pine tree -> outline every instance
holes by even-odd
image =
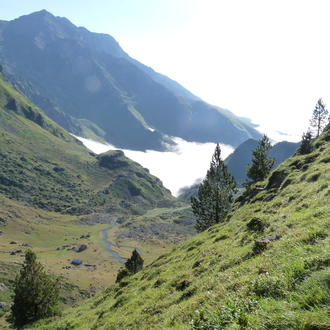
[[[307,133],[303,133],[302,140],[300,145],[297,151],[297,153],[303,155],[303,154],[307,154],[313,151],[312,140],[312,135],[310,131],[308,129]]]
[[[264,180],[270,172],[274,164],[274,159],[268,157],[268,152],[271,148],[270,142],[267,136],[265,134],[258,143],[258,145],[253,152],[252,163],[249,167],[248,165],[247,176],[252,180],[245,183],[246,187],[253,183]]]
[[[315,129],[316,133],[316,137],[318,137],[322,131],[323,129],[327,124],[329,119],[328,118],[328,111],[325,107],[325,105],[321,98],[317,101],[317,103],[314,109],[312,117],[310,121],[310,123],[311,127]]]
[[[131,258],[126,261],[125,266],[128,271],[133,274],[134,274],[141,270],[143,267],[144,260],[143,259],[140,255],[136,249],[134,249],[134,251],[132,253]]]
[[[236,191],[236,184],[233,176],[229,173],[226,165],[221,158],[221,150],[219,144],[217,144],[211,161],[210,168],[207,172],[206,177],[199,187],[197,197],[191,197],[191,203],[193,212],[196,217],[196,229],[200,232],[215,224],[225,221],[227,215],[231,207],[233,200],[233,196]]]
[[[143,259],[140,255],[136,249],[134,249],[131,256],[125,263],[125,268],[120,268],[117,274],[116,283],[118,283],[124,278],[132,274],[134,274],[141,270],[143,267],[144,260]]]
[[[11,309],[11,320],[14,325],[19,328],[27,324],[31,323],[40,319],[52,316],[57,313],[57,307],[59,296],[59,290],[58,283],[50,278],[43,269],[43,267],[37,260],[36,254],[30,250],[27,250],[25,256],[25,260],[19,275],[16,278],[14,284],[14,298],[13,305]]]

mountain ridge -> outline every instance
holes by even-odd
[[[232,145],[237,145],[250,137],[259,138],[260,134],[251,126],[226,110],[205,103],[176,82],[131,58],[125,53],[114,38],[108,35],[91,32],[84,28],[75,26],[67,19],[54,16],[46,11],[26,15],[12,21],[6,22],[1,30],[0,59],[6,75],[11,77],[13,83],[48,114],[53,119],[61,123],[66,129],[75,134],[85,136],[91,129],[91,124],[87,130],[82,119],[92,123],[95,127],[93,131],[94,135],[119,147],[141,150],[151,149],[158,150],[166,149],[164,144],[172,142],[170,136],[177,136],[189,141],[204,142],[220,142]]]

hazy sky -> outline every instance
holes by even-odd
[[[330,107],[330,0],[226,0],[95,0],[91,1],[73,0],[0,0],[0,18],[8,20],[37,10],[46,9],[55,15],[68,17],[75,25],[84,26],[92,31],[110,33],[131,56],[176,80],[194,93],[210,103],[229,109],[238,115],[248,117],[263,127],[274,138],[281,139],[273,132],[278,131],[299,135],[307,128],[309,119],[318,98],[322,97]]]

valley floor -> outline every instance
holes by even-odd
[[[86,216],[77,216],[63,215],[29,207],[4,197],[0,197],[2,207],[0,211],[0,233],[1,237],[0,246],[0,283],[4,283],[8,290],[0,291],[0,301],[10,302],[12,281],[18,272],[24,258],[25,249],[32,248],[37,254],[38,258],[46,268],[48,272],[61,279],[62,286],[61,293],[63,305],[71,305],[82,299],[92,296],[102,291],[115,281],[117,273],[134,248],[138,249],[147,264],[161,254],[167,252],[177,243],[182,241],[194,232],[192,224],[188,229],[183,230],[181,226],[174,224],[171,232],[169,218],[177,219],[189,210],[186,206],[174,208],[167,208],[150,210],[144,216],[127,216],[115,217],[104,214],[94,214]],[[75,259],[80,259],[83,263],[77,267],[70,263]],[[132,236],[132,223],[137,233]],[[4,318],[2,318],[1,329],[6,325]],[[160,231],[166,226],[165,232]],[[79,248],[85,250],[78,252]]]

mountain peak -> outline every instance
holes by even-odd
[[[22,16],[17,19],[19,19],[23,17],[31,17],[46,18],[50,18],[54,19],[56,17],[51,13],[46,10],[47,9],[43,9],[39,11],[38,11]]]

